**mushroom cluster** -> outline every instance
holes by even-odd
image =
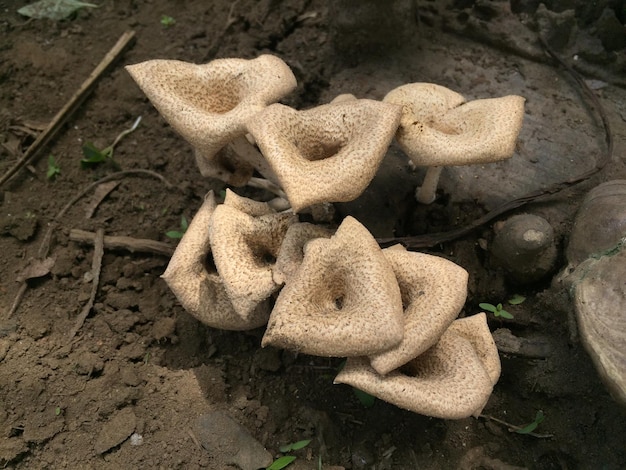
[[[400,244],[383,250],[366,228],[349,215],[335,228],[301,222],[298,213],[322,203],[342,202],[356,199],[371,182],[394,136],[415,164],[434,167],[493,161],[511,156],[523,116],[523,98],[514,96],[466,103],[461,95],[433,84],[410,84],[390,92],[382,102],[343,94],[331,102],[302,112],[276,102],[296,87],[295,79],[288,66],[275,56],[264,55],[252,60],[220,59],[205,65],[156,60],[127,67],[130,73],[168,122],[194,147],[200,172],[235,186],[249,184],[255,171],[265,178],[265,185],[286,199],[287,210],[278,211],[275,204],[246,199],[227,189],[223,204],[217,204],[213,192],[208,194],[179,244],[163,276],[185,310],[210,327],[231,330],[244,330],[267,326],[261,344],[319,356],[349,358],[334,382],[348,384],[403,408],[436,417],[454,419],[480,414],[500,374],[500,359],[483,313],[457,320],[466,298],[468,273],[444,258],[406,251]],[[420,193],[424,202],[433,201],[439,170],[429,173]]]

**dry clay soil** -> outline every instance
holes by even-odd
[[[16,13],[22,2],[0,2],[0,137],[0,169],[3,174],[72,95],[125,30],[135,30],[136,41],[97,84],[95,90],[33,164],[2,188],[0,199],[0,466],[11,468],[235,468],[219,450],[206,451],[198,435],[196,419],[211,410],[225,410],[276,457],[281,444],[312,438],[290,468],[299,469],[330,468],[423,469],[471,468],[626,469],[626,414],[606,391],[589,358],[570,328],[572,306],[568,297],[548,280],[531,286],[516,286],[489,265],[485,248],[493,235],[490,223],[460,240],[437,245],[429,251],[457,262],[470,272],[468,301],[460,315],[476,314],[479,302],[499,302],[522,293],[528,300],[511,308],[515,320],[490,319],[491,328],[506,326],[517,334],[540,337],[546,354],[533,358],[502,354],[503,373],[481,418],[447,421],[416,415],[380,401],[366,409],[347,386],[331,384],[342,360],[316,358],[260,347],[261,330],[243,333],[217,331],[204,326],[185,312],[160,278],[169,257],[106,249],[94,308],[74,338],[68,337],[90,295],[93,246],[69,240],[71,228],[156,240],[176,246],[164,233],[180,228],[181,215],[191,219],[208,190],[222,191],[224,184],[199,177],[189,146],[164,122],[122,66],[160,57],[202,63],[221,57],[253,58],[264,52],[280,56],[292,67],[300,85],[284,102],[302,110],[345,92],[376,99],[403,82],[426,81],[445,85],[473,99],[516,93],[527,98],[525,121],[516,155],[507,163],[444,172],[440,197],[431,207],[417,207],[411,194],[423,176],[423,169],[412,170],[394,143],[380,175],[358,202],[337,206],[337,220],[351,212],[380,237],[444,231],[468,223],[504,201],[593,168],[605,150],[602,124],[575,82],[548,60],[532,60],[441,29],[435,9],[419,26],[410,49],[371,56],[341,57],[328,25],[328,6],[322,0],[231,1],[104,1],[99,9],[83,10],[67,21],[27,20]],[[103,149],[140,115],[142,124],[118,145],[114,157],[123,170],[151,170],[167,180],[133,174],[125,176],[88,218],[85,214],[94,194],[90,190],[59,219],[49,247],[55,262],[48,274],[30,281],[18,309],[7,316],[21,284],[15,279],[38,252],[54,216],[86,186],[116,170],[109,163],[81,169],[82,145],[88,141]],[[614,129],[615,158],[589,181],[525,210],[544,216],[555,226],[559,250],[564,246],[577,208],[586,191],[603,181],[624,176],[625,89],[610,83],[596,92]],[[534,436],[518,434],[489,417],[520,426],[531,422],[540,409],[545,415]],[[54,179],[46,179],[48,156],[52,154],[61,171]],[[269,195],[243,188],[239,193],[263,199]],[[175,18],[173,26],[161,25],[162,14]],[[142,435],[142,445],[131,445],[130,434]]]

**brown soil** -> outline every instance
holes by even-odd
[[[125,30],[135,30],[137,41],[98,83],[96,89],[34,163],[1,189],[0,230],[0,466],[20,468],[228,468],[220,454],[204,451],[193,431],[195,419],[210,410],[225,409],[275,456],[281,444],[308,438],[314,439],[290,468],[310,469],[332,465],[355,469],[458,468],[617,469],[626,467],[626,415],[606,391],[585,351],[568,329],[571,303],[561,290],[546,282],[522,287],[506,281],[501,272],[491,267],[481,246],[492,237],[490,225],[462,239],[435,248],[470,271],[470,294],[463,314],[477,313],[479,302],[504,300],[517,293],[527,295],[527,302],[511,308],[516,319],[505,325],[521,335],[541,334],[549,352],[538,358],[502,355],[503,373],[483,414],[517,425],[528,424],[539,409],[547,416],[535,432],[549,437],[521,435],[488,418],[445,421],[413,414],[379,401],[365,409],[348,387],[331,383],[342,362],[259,348],[262,330],[245,333],[217,331],[202,325],[182,309],[160,277],[168,262],[168,257],[106,249],[95,307],[74,339],[67,338],[90,294],[92,246],[69,241],[69,229],[83,229],[177,244],[164,233],[179,228],[181,216],[192,217],[209,189],[223,190],[222,183],[200,178],[189,146],[166,124],[121,66],[159,57],[201,63],[220,57],[252,58],[264,52],[279,55],[293,68],[300,86],[284,103],[299,108],[311,107],[345,91],[376,99],[405,81],[434,81],[479,98],[509,92],[527,96],[532,120],[525,124],[527,135],[537,132],[556,156],[578,161],[603,153],[603,131],[597,118],[570,79],[540,56],[503,51],[450,32],[463,12],[491,23],[490,12],[470,5],[509,2],[453,2],[459,9],[440,11],[423,1],[412,46],[426,62],[406,63],[385,44],[360,36],[366,50],[345,46],[351,28],[336,25],[346,17],[322,0],[213,1],[115,0],[62,21],[26,20],[15,12],[24,2],[1,3],[0,87],[0,174],[4,173],[30,144],[35,134],[68,100]],[[519,173],[491,192],[479,187],[442,180],[443,194],[434,206],[417,208],[411,194],[421,175],[411,171],[395,146],[388,157],[395,163],[386,170],[403,184],[391,188],[376,180],[371,187],[382,190],[376,201],[338,206],[338,217],[352,212],[381,236],[437,232],[470,222],[505,197],[522,194],[546,183],[531,172]],[[54,216],[84,187],[115,170],[109,163],[85,170],[79,165],[85,141],[104,148],[140,115],[141,126],[121,142],[113,156],[123,170],[148,169],[165,177],[172,187],[155,178],[129,175],[99,204],[92,218],[84,215],[93,193],[88,193],[63,216],[53,234],[49,253],[56,260],[49,274],[31,281],[18,309],[10,318],[7,314],[21,285],[15,280],[31,258],[35,258]],[[599,181],[624,176],[624,90],[612,84],[598,92],[615,130],[616,158],[588,184],[535,207],[555,225],[561,249],[583,193]],[[46,179],[48,155],[53,155],[61,170],[55,179]],[[578,134],[577,141],[544,131],[544,125]],[[522,17],[533,2],[512,2]],[[143,437],[143,445],[132,445],[128,437],[133,431]],[[174,16],[176,24],[166,27],[160,23],[161,15]],[[506,166],[482,170],[506,177]],[[262,193],[244,189],[245,196],[268,197]],[[546,109],[563,108],[554,118]],[[122,431],[119,443],[109,436]],[[395,28],[381,20],[388,33]],[[527,154],[539,151],[526,144]],[[493,329],[503,324],[492,318]],[[566,173],[552,182],[574,176]]]

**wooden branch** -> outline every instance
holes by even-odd
[[[84,101],[92,90],[96,82],[104,73],[107,69],[124,51],[131,42],[135,35],[135,31],[127,31],[120,37],[115,45],[106,55],[103,59],[60,111],[55,116],[45,129],[30,146],[22,156],[0,179],[0,187],[9,180],[22,168],[31,162],[42,147],[49,143],[63,125]]]
[[[168,244],[149,239],[141,239],[124,236],[104,236],[104,247],[108,249],[123,249],[132,252],[152,253],[168,257],[172,256],[174,249]],[[82,243],[94,244],[96,237],[95,233],[78,229],[71,229],[69,236],[70,240]]]

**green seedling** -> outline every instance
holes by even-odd
[[[176,20],[172,17],[168,15],[162,15],[160,21],[161,25],[162,25],[167,28],[175,24],[176,22]]]
[[[62,20],[70,16],[76,11],[84,7],[97,8],[98,5],[83,2],[75,0],[41,0],[25,6],[16,11],[21,15],[36,19],[43,19]]]
[[[494,314],[495,317],[499,317],[507,319],[514,319],[513,315],[508,312],[509,311],[504,310],[502,303],[495,305],[488,303],[479,303],[479,307],[484,310],[488,311]]]
[[[359,389],[353,387],[353,391],[355,395],[361,404],[366,408],[370,408],[374,405],[376,398],[373,396]]]
[[[184,214],[181,218],[180,226],[180,230],[175,230],[166,232],[166,236],[173,239],[181,239],[184,235],[188,227],[188,222]]]
[[[47,179],[52,180],[56,178],[56,176],[60,174],[61,170],[60,165],[59,167],[53,155],[49,155],[48,160],[48,166],[46,175]]]
[[[311,441],[311,439],[305,439],[307,440],[302,440],[297,442],[285,445],[279,447],[280,452],[282,453],[286,453],[297,450],[301,449],[309,445]]]
[[[119,166],[113,157],[115,147],[124,137],[134,131],[141,121],[141,116],[138,117],[130,128],[123,131],[117,136],[111,145],[103,149],[98,149],[92,142],[87,142],[83,145],[82,149],[84,157],[81,160],[81,167],[86,168],[106,162],[110,162],[118,170]]]
[[[536,414],[535,419],[534,421],[518,430],[517,428],[516,432],[520,434],[528,434],[533,432],[544,419],[545,417],[541,409]]]
[[[265,469],[268,470],[280,470],[286,467],[292,463],[297,458],[294,456],[284,456],[275,460],[270,466]]]
[[[518,305],[523,303],[526,299],[527,298],[519,294],[515,294],[512,298],[508,300],[508,303],[511,305]]]
[[[62,411],[61,407],[57,406],[55,409],[55,416],[60,416],[62,412]]]

